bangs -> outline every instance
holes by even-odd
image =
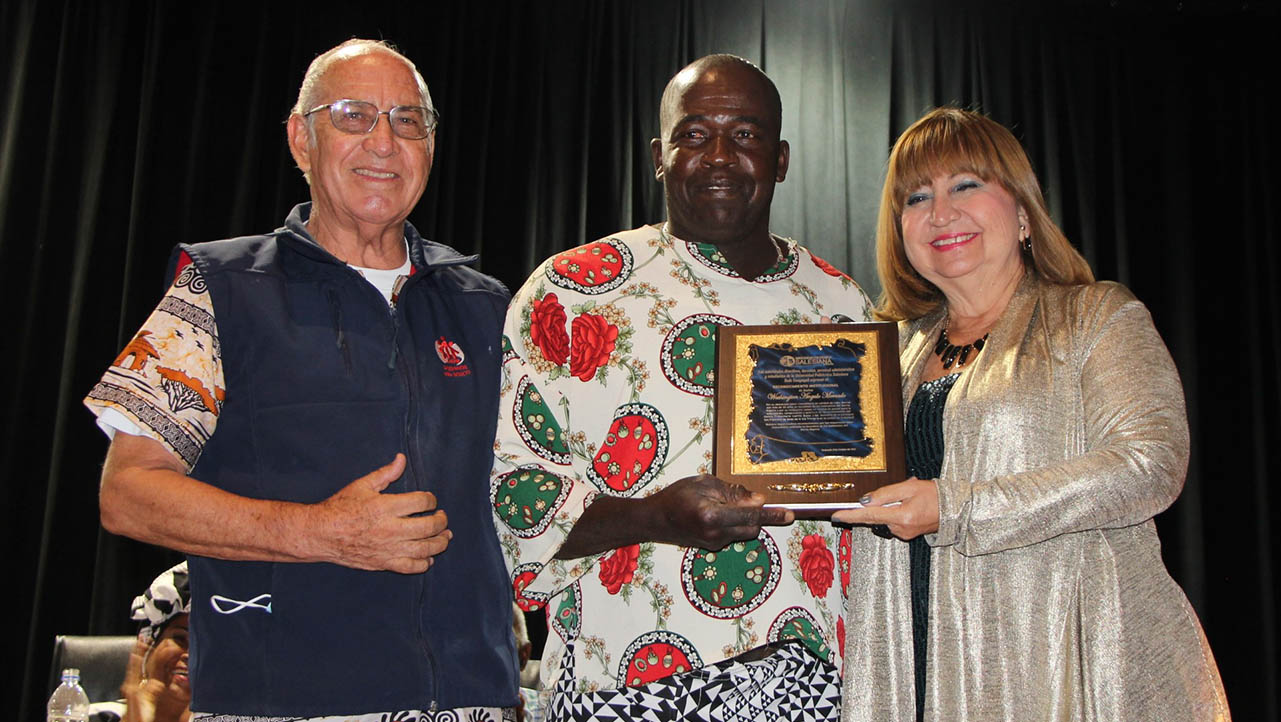
[[[999,148],[983,124],[962,116],[936,112],[929,115],[904,132],[892,154],[893,160],[889,172],[892,177],[892,205],[896,216],[900,213],[908,194],[931,183],[936,177],[953,175],[959,173],[972,173],[986,182],[996,182],[1007,185]]]

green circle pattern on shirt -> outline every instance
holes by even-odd
[[[742,278],[740,274],[730,265],[718,247],[713,244],[698,243],[686,241],[686,249],[689,254],[704,265],[725,276],[733,278]],[[798,265],[798,254],[787,246],[786,255],[753,279],[752,283],[765,283],[783,279],[795,273]]]
[[[516,398],[517,402],[513,412],[514,425],[528,448],[540,457],[557,464],[566,465],[571,463],[570,452],[561,429],[552,411],[535,385],[530,382],[527,376],[518,383]]]
[[[568,641],[578,637],[582,609],[579,583],[575,581],[562,595],[554,613],[550,618],[551,625],[564,641]]]
[[[756,540],[733,543],[718,551],[692,548],[687,550],[682,565],[682,587],[689,602],[708,616],[723,619],[740,617],[765,602],[778,586],[781,576],[781,557],[771,537],[763,530]]]
[[[688,393],[708,397],[712,396],[715,385],[715,354],[716,332],[719,327],[740,325],[738,321],[728,317],[712,314],[697,314],[681,319],[664,338],[660,359],[664,375],[673,385]]]
[[[550,523],[558,509],[568,495],[569,485],[560,476],[535,466],[520,468],[498,478],[493,486],[492,497],[495,513],[519,538],[530,538],[542,533]]]
[[[768,642],[774,642],[793,639],[801,640],[816,656],[829,662],[833,660],[833,654],[826,641],[816,620],[809,611],[801,607],[790,607],[782,612],[771,625],[768,635]]]

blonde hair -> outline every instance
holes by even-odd
[[[1067,285],[1087,284],[1095,280],[1086,260],[1071,244],[1051,218],[1040,187],[1023,147],[1005,127],[978,113],[951,107],[935,108],[909,127],[897,140],[891,152],[877,220],[877,268],[883,290],[877,308],[877,316],[886,320],[904,320],[918,318],[937,308],[943,301],[943,293],[914,269],[907,258],[902,231],[901,217],[907,194],[929,183],[937,176],[966,172],[975,174],[986,182],[999,184],[1027,214],[1032,251],[1023,253],[1025,269],[1052,283]]]

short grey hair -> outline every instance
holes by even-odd
[[[340,44],[316,57],[309,66],[304,76],[297,101],[291,112],[298,115],[302,115],[319,104],[319,96],[323,77],[335,61],[369,52],[386,52],[401,60],[411,71],[419,90],[422,105],[436,113],[427,84],[413,62],[403,55],[390,43],[386,41],[354,38]]]
[[[314,117],[304,115],[319,105],[323,78],[334,62],[370,52],[382,52],[390,54],[405,64],[411,71],[419,91],[421,105],[429,109],[435,117],[440,116],[434,107],[427,84],[414,63],[387,41],[353,38],[338,45],[317,56],[310,64],[304,75],[297,100],[291,111],[291,115],[297,115],[303,118],[307,130],[309,146],[314,147],[316,142]],[[310,184],[310,173],[304,172],[304,179]]]

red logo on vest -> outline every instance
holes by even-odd
[[[443,372],[446,377],[462,377],[470,374],[470,370],[464,362],[465,355],[461,347],[456,342],[448,340],[445,336],[441,336],[435,343],[435,349],[438,356],[445,365]]]

